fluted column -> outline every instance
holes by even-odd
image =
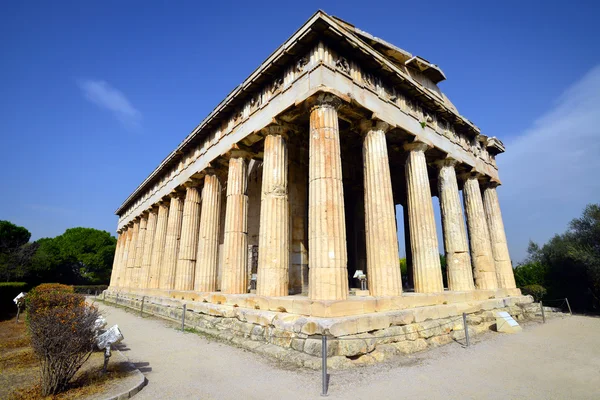
[[[177,263],[180,239],[183,211],[183,201],[181,193],[175,192],[170,195],[171,198],[169,212],[167,228],[167,233],[165,246],[165,250],[160,271],[160,279],[159,288],[166,290],[174,290],[176,267]]]
[[[465,227],[464,222],[464,217],[460,200],[455,168],[457,161],[451,158],[436,162],[439,168],[438,181],[438,186],[446,261],[448,278],[448,288],[452,291],[469,291],[474,290],[473,276]]]
[[[194,290],[198,291],[213,292],[217,290],[217,280],[218,258],[221,206],[221,183],[213,170],[208,170],[204,179],[204,186],[202,192],[201,218],[200,222]]]
[[[443,284],[436,228],[425,154],[428,147],[425,143],[414,142],[403,146],[408,152],[405,169],[407,186],[407,201],[411,246],[414,286],[415,292],[422,293],[443,292]]]
[[[142,260],[140,278],[139,287],[143,289],[148,288],[150,273],[152,252],[157,221],[157,207],[152,207],[149,212],[147,222]]]
[[[141,218],[137,217],[133,224],[131,240],[129,247],[129,256],[127,264],[126,283],[126,287],[132,288],[134,284],[135,274],[135,261],[137,253],[137,246],[138,238],[140,223],[140,219]]]
[[[120,262],[119,270],[118,287],[122,288],[126,287],[127,272],[128,270],[127,266],[129,262],[129,250],[131,242],[132,235],[133,231],[132,224],[131,222],[125,229],[125,240],[123,246],[123,251],[122,256]]]
[[[386,139],[386,133],[390,127],[387,123],[380,121],[363,121],[360,126],[364,136],[363,147],[364,190],[365,220],[365,229],[367,260],[367,275],[370,294],[374,296],[399,296],[402,292],[401,272],[399,265],[399,251],[394,204]]]
[[[279,126],[270,126],[264,130],[266,135],[264,145],[264,154],[259,237],[258,269],[257,274],[257,294],[263,296],[288,296],[289,276],[289,245],[290,227],[288,191],[288,153],[284,127]]]
[[[194,289],[194,282],[200,220],[200,193],[197,187],[198,182],[193,181],[186,184],[186,194],[183,211],[183,215],[180,244],[176,274],[175,289],[187,291]]]
[[[132,282],[131,287],[138,288],[140,287],[140,283],[141,267],[143,259],[144,246],[146,234],[147,223],[148,217],[146,212],[140,217],[140,222],[136,244],[135,255],[135,259],[134,268],[132,272]]]
[[[247,268],[248,260],[247,253],[248,249],[247,242],[247,219],[248,207],[247,184],[247,166],[245,158],[234,152],[229,161],[225,220],[223,269],[221,287],[221,292],[232,294],[240,294],[247,293],[248,285],[248,277]]]
[[[340,99],[328,94],[321,94],[317,99],[310,113],[309,155],[309,297],[313,300],[345,300],[348,295],[348,280],[345,217],[338,115],[337,109],[341,104]]]
[[[467,174],[464,178],[463,196],[467,222],[473,266],[476,287],[479,289],[498,289],[495,266],[493,258],[488,227],[485,215],[479,183],[476,174]]]
[[[110,287],[116,287],[118,279],[118,273],[120,258],[124,240],[124,233],[120,232],[118,235],[115,251],[113,262],[113,266],[111,272]]]
[[[495,263],[498,288],[516,288],[514,274],[508,248],[503,221],[496,189],[496,185],[492,183],[485,188],[483,194],[484,207],[489,231],[493,255]]]
[[[169,200],[164,200],[159,202],[158,207],[158,214],[156,220],[156,225],[152,250],[149,275],[148,288],[155,289],[159,288],[160,278],[160,274],[164,252],[165,252],[167,231],[169,210]]]

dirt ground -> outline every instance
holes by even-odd
[[[331,371],[329,379],[329,399],[395,399],[402,398],[427,399],[600,399],[600,318],[575,316],[551,319],[546,324],[536,323],[525,324],[523,333],[511,335],[492,332],[476,337],[469,349],[455,343],[426,352],[397,358],[384,364],[344,371]],[[141,369],[149,381],[147,386],[137,395],[136,399],[302,399],[321,398],[321,371],[283,368],[271,360],[229,345],[213,341],[193,333],[183,333],[175,329],[172,324],[155,318],[145,317],[110,306],[101,305],[101,309],[110,325],[117,323],[125,335],[122,352]]]
[[[15,319],[0,321],[0,399],[37,399],[41,398],[39,391],[40,372],[39,363],[33,352],[27,335],[25,323],[22,316],[20,322],[16,323]],[[71,389],[57,396],[51,396],[46,399],[78,399],[93,398],[99,393],[104,393],[128,378],[131,373],[131,365],[119,358],[111,358],[106,376],[99,373],[103,365],[104,358],[102,352],[95,352],[82,367],[73,380]]]

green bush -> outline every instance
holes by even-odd
[[[17,308],[13,300],[18,294],[22,292],[26,292],[29,288],[27,283],[23,282],[0,282],[0,318],[5,318],[10,316],[16,313]]]
[[[531,284],[533,285],[528,285],[521,288],[522,293],[526,295],[530,295],[533,296],[534,300],[539,302],[546,295],[547,291],[543,286],[536,284]]]
[[[75,293],[93,295],[97,292],[99,294],[103,291],[109,288],[108,287],[107,285],[75,285],[74,287],[73,285],[74,291]]]

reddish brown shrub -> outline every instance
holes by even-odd
[[[93,326],[99,315],[98,310],[94,307],[85,303],[85,299],[82,295],[74,294],[72,287],[56,284],[45,284],[34,288],[27,296],[27,317],[32,346],[41,363],[42,385],[42,394],[45,396],[58,393],[66,389],[69,382],[91,354],[95,345]]]

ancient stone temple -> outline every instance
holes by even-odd
[[[295,322],[275,328],[301,340],[325,330],[323,317],[358,318],[353,329],[337,331],[340,336],[393,327],[393,314],[402,310],[455,305],[447,316],[462,312],[458,306],[500,308],[527,301],[516,288],[497,193],[500,181],[495,158],[505,150],[501,140],[485,135],[458,111],[437,85],[446,78],[439,67],[323,12],[317,12],[205,118],[162,162],[117,209],[119,238],[108,295],[134,299],[144,296],[158,304],[182,300],[196,313],[248,321],[248,313],[261,313],[273,319]],[[432,196],[439,197],[443,231],[436,229]],[[408,261],[408,277],[401,277],[398,252],[404,246]],[[447,263],[445,278],[440,263],[437,235],[442,235]],[[316,324],[314,329],[294,331],[293,326],[300,319]],[[366,276],[366,291],[357,289],[361,282],[353,277],[360,269]],[[397,227],[395,211],[400,204],[404,217],[404,226]],[[406,241],[398,244],[398,229],[403,229]]]

